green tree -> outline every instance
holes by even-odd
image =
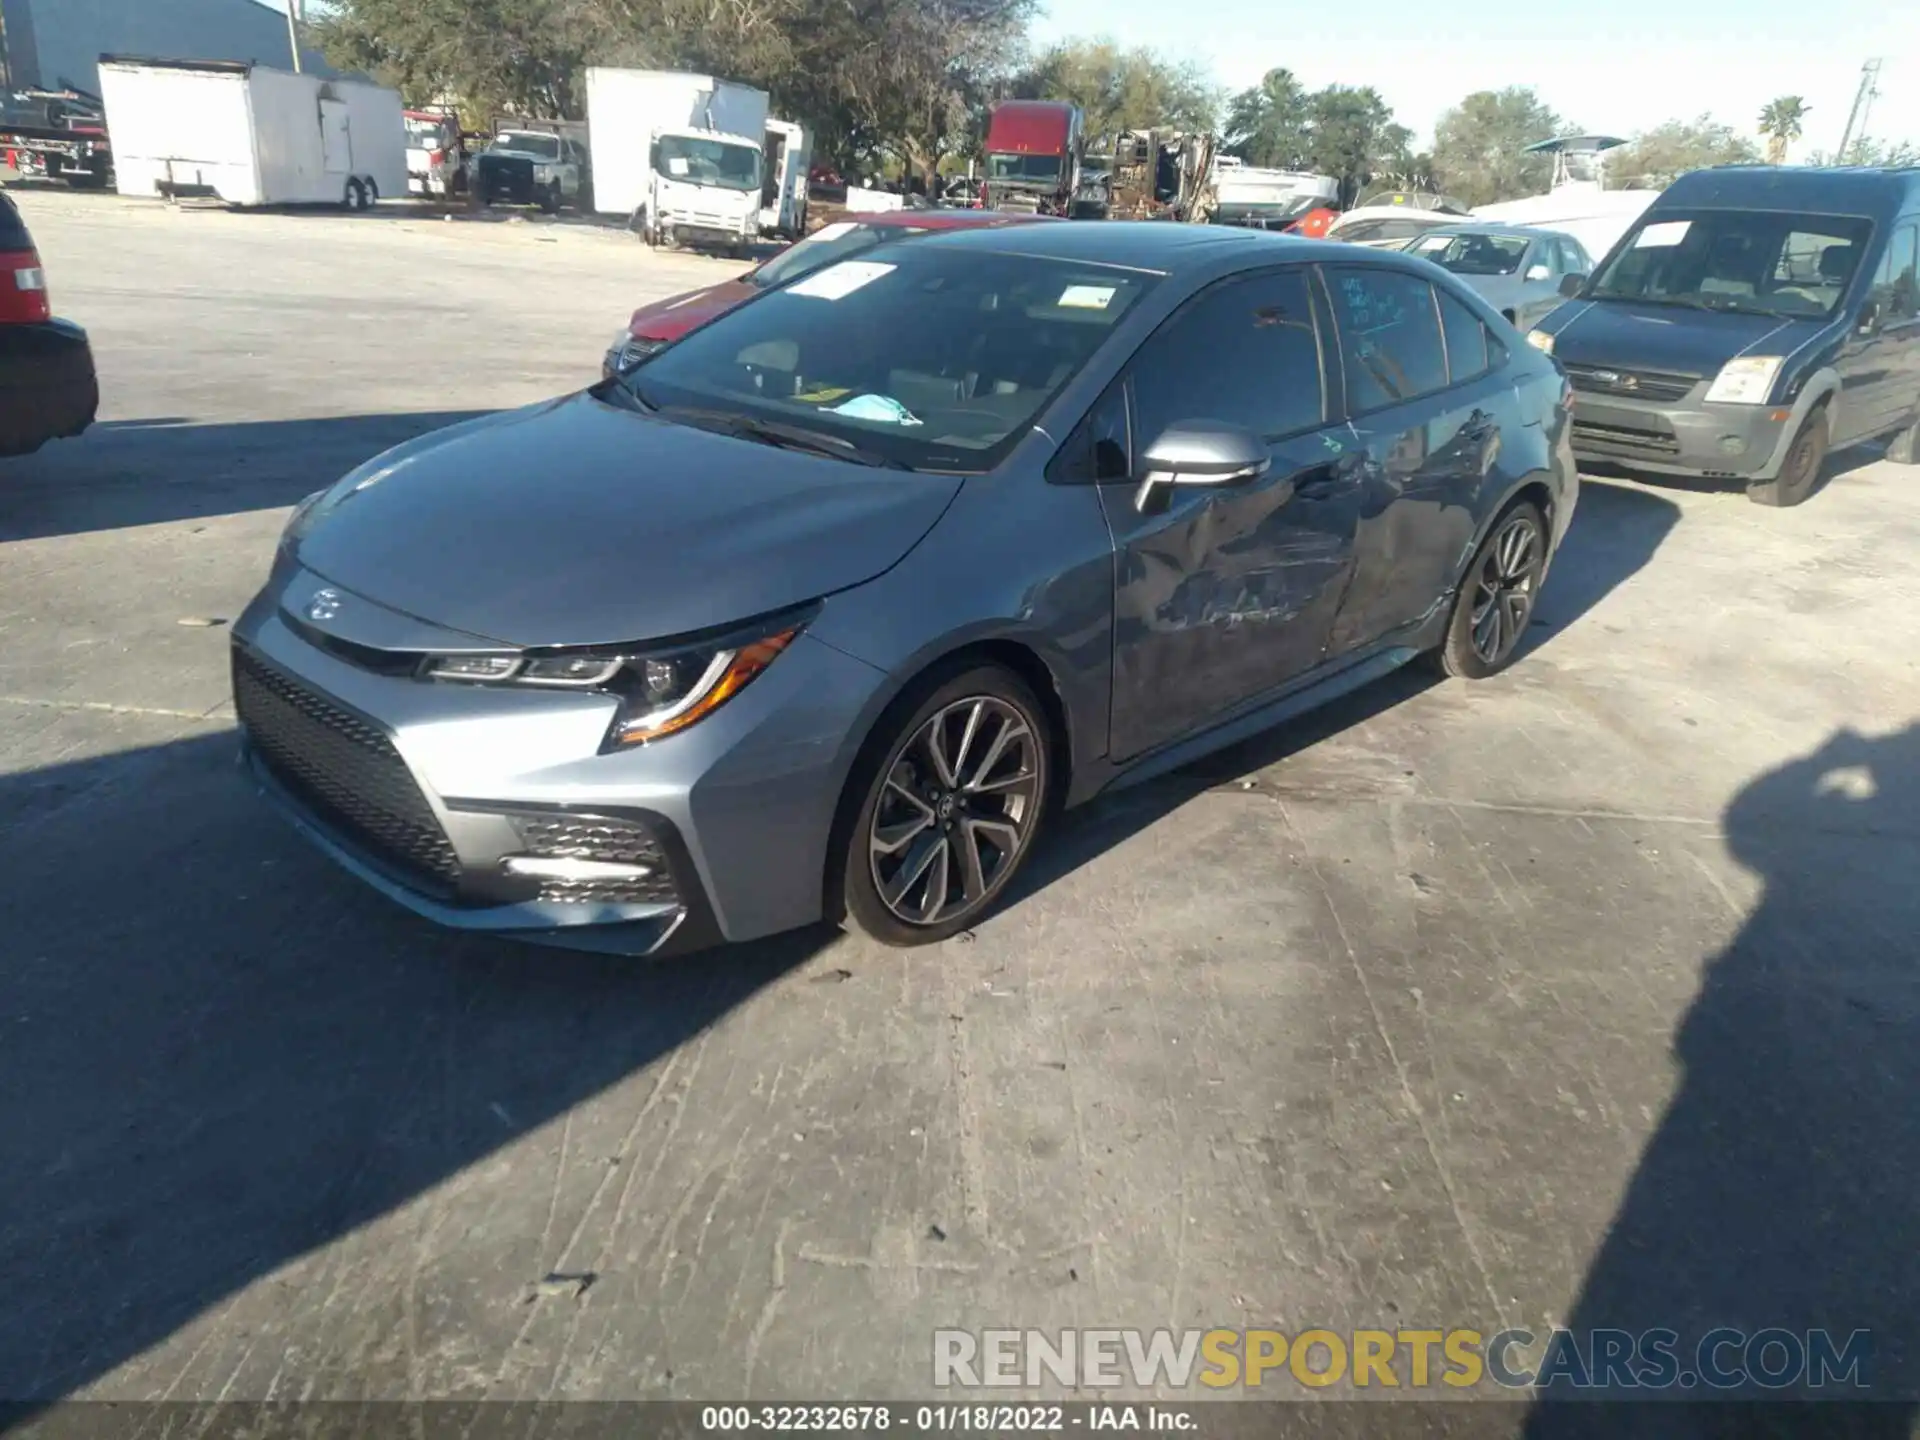
[[[1411,131],[1393,121],[1391,109],[1374,88],[1331,85],[1309,97],[1307,161],[1315,171],[1333,177],[1339,184],[1341,205],[1350,205],[1362,187],[1377,176],[1396,172],[1406,167],[1410,159]]]
[[[1253,165],[1294,169],[1308,164],[1311,127],[1310,97],[1293,74],[1282,67],[1268,71],[1259,85],[1237,93],[1229,100],[1223,138],[1226,150]]]
[[[1788,147],[1802,136],[1804,119],[1809,108],[1799,95],[1777,97],[1763,108],[1758,119],[1758,127],[1766,142],[1766,163],[1777,166],[1784,163]]]
[[[1617,188],[1663,188],[1683,173],[1716,165],[1756,162],[1759,156],[1756,146],[1729,127],[1703,115],[1692,121],[1673,120],[1636,136],[1632,143],[1612,153],[1607,170],[1609,183]]]
[[[1015,98],[1066,100],[1082,109],[1087,135],[1101,139],[1124,130],[1168,127],[1182,131],[1211,132],[1216,126],[1221,94],[1206,71],[1193,63],[1172,61],[1148,48],[1125,48],[1108,37],[1064,41],[1048,48],[1012,81],[1011,92]]]
[[[1527,147],[1565,132],[1565,124],[1529,87],[1514,87],[1472,93],[1441,116],[1436,126],[1432,165],[1438,188],[1473,207],[1545,192],[1551,182],[1553,168],[1550,156],[1525,154]]]

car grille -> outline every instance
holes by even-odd
[[[438,820],[391,740],[376,726],[236,647],[231,654],[236,713],[255,751],[275,778],[327,823],[409,877],[442,894],[458,883],[461,864]]]
[[[573,879],[541,878],[537,898],[559,903],[674,904],[680,901],[663,849],[648,827],[636,821],[604,816],[558,813],[516,814],[511,818],[524,848],[522,853],[545,858],[569,858],[648,867],[648,875]]]
[[[1620,397],[1638,398],[1659,402],[1672,402],[1684,399],[1699,382],[1699,377],[1666,372],[1617,370],[1597,366],[1565,365],[1568,376],[1576,391]]]
[[[1575,418],[1572,428],[1572,438],[1576,450],[1592,454],[1605,454],[1625,457],[1640,456],[1670,456],[1679,454],[1680,445],[1677,436],[1669,429],[1643,429],[1596,423]]]

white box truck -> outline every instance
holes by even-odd
[[[809,139],[803,126],[795,122],[770,117],[765,123],[760,227],[763,234],[795,242],[805,237],[811,155]]]
[[[742,251],[759,237],[768,95],[763,91],[713,76],[592,66],[587,73],[589,140],[595,210],[624,216],[649,244],[684,244]]]
[[[123,196],[213,197],[235,206],[333,204],[360,211],[385,196],[404,197],[407,192],[406,135],[399,92],[369,84],[284,71],[244,62],[178,61],[103,57],[99,69],[108,130],[113,142],[117,191]]]

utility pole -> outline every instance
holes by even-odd
[[[302,19],[303,0],[286,0],[287,10],[287,18],[293,71],[299,74],[302,70],[301,48],[299,26]]]
[[[1869,58],[1862,67],[1861,77],[1840,146],[1835,156],[1835,164],[1847,165],[1849,152],[1857,140],[1864,143],[1866,120],[1873,100],[1877,95],[1877,79],[1882,62],[1879,58]]]

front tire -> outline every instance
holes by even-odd
[[[1524,500],[1501,514],[1469,565],[1458,593],[1443,643],[1431,656],[1442,673],[1455,678],[1485,679],[1505,669],[1515,657],[1533,615],[1546,565],[1548,534],[1545,518],[1537,506]]]
[[[1754,482],[1747,487],[1747,495],[1752,502],[1765,506],[1782,508],[1800,505],[1810,497],[1817,483],[1829,449],[1830,433],[1826,410],[1823,406],[1809,416],[1794,439],[1779,474],[1772,480]]]
[[[1020,677],[998,665],[982,665],[939,682],[886,729],[884,742],[854,774],[861,798],[841,856],[839,901],[860,929],[883,944],[906,948],[945,940],[983,919],[1025,860],[1044,819],[1051,780],[1050,733],[1041,704]]]

